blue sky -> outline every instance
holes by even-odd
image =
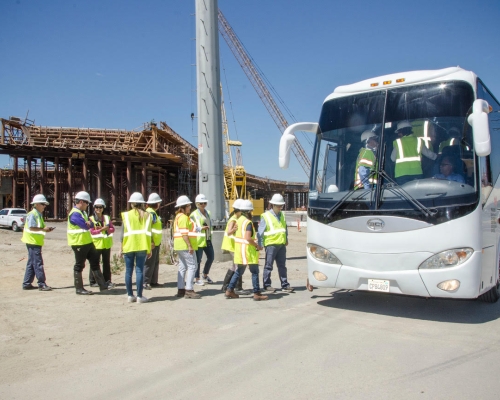
[[[196,100],[194,0],[85,0],[1,0],[0,45],[4,53],[0,67],[0,117],[29,115],[38,125],[135,129],[151,119],[165,121],[188,141],[197,144],[197,127],[190,117],[191,112],[196,113]],[[405,2],[393,0],[366,1],[308,0],[219,0],[219,7],[248,51],[298,121],[317,121],[323,99],[337,86],[385,74],[410,70],[435,69],[458,65],[477,73],[496,96],[500,98],[500,0],[488,0],[473,2],[461,0]],[[288,170],[280,170],[277,163],[280,132],[221,37],[222,80],[231,138],[241,140],[244,165],[250,174],[292,181],[306,181],[306,176],[295,159]],[[302,136],[302,146],[311,155],[312,147]],[[0,166],[8,163],[7,156],[0,156]]]

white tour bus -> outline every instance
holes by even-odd
[[[334,287],[346,289],[379,291],[427,297],[478,298],[494,303],[500,296],[498,215],[500,194],[500,104],[475,73],[456,67],[439,70],[417,71],[387,75],[336,88],[324,101],[318,123],[299,123],[289,126],[283,134],[280,144],[279,162],[282,168],[288,168],[290,148],[298,130],[316,134],[310,179],[307,228],[308,289],[315,287]],[[367,143],[362,137],[375,136],[378,141],[371,160],[374,165],[360,184],[355,179],[358,156]],[[401,159],[420,162],[421,174],[412,176],[404,182],[395,177],[396,165]],[[411,157],[397,154],[401,147],[401,132],[418,138],[412,142],[426,147],[428,151],[420,149]]]

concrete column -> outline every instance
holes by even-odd
[[[54,168],[54,196],[53,207],[54,213],[53,211],[54,217],[55,219],[59,219],[59,214],[58,210],[59,202],[58,203],[59,197],[59,157],[55,157]]]
[[[146,164],[144,161],[142,164],[142,176],[141,192],[145,197],[147,194],[147,173]]]
[[[46,179],[46,162],[45,157],[41,157],[40,162],[41,179],[40,183],[39,188],[40,193],[45,195]]]
[[[127,195],[126,202],[128,202],[128,198],[129,199],[132,192],[131,193],[131,189],[132,181],[131,183],[132,177],[132,169],[131,162],[129,161],[127,161]]]
[[[117,168],[116,161],[112,161],[112,186],[111,203],[112,213],[111,217],[116,219],[118,214],[117,210],[116,193],[118,193],[117,186]]]
[[[98,160],[98,170],[97,189],[97,196],[98,198],[102,198],[102,160]]]
[[[86,157],[83,161],[82,178],[82,186],[81,190],[89,192],[87,176],[88,176],[88,163]]]
[[[18,207],[17,189],[18,173],[18,159],[17,157],[13,157],[13,170],[12,191],[12,206],[14,207]]]
[[[26,189],[25,193],[26,203],[25,201],[26,207],[27,208],[28,208],[31,201],[32,195],[31,189],[32,181],[32,173],[31,169],[32,157],[28,155],[27,160],[26,181],[26,186],[25,184]]]
[[[72,174],[72,161],[71,156],[68,160],[67,175],[68,188],[67,209],[67,214],[72,209],[73,205],[73,201],[72,197],[73,195]]]

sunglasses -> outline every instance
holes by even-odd
[[[93,208],[98,209],[102,209],[105,207],[101,206],[96,206]]]

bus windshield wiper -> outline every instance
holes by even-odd
[[[356,187],[350,190],[332,207],[325,213],[325,218],[329,218],[348,198],[359,188],[357,185]],[[367,176],[363,179],[359,185],[360,186],[369,181],[376,173],[376,171],[371,171],[368,176]],[[362,191],[359,196],[353,199],[356,201],[360,199],[366,195],[366,191]],[[373,199],[373,187],[371,187],[371,202]]]

